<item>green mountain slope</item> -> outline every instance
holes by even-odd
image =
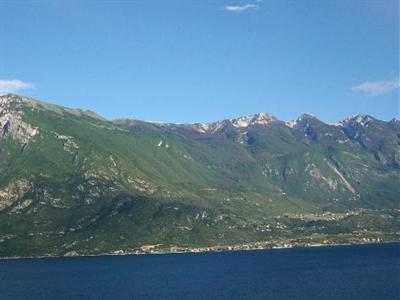
[[[152,249],[166,250],[185,248],[261,243],[272,245],[291,243],[341,242],[381,240],[397,240],[399,236],[400,125],[397,119],[385,123],[368,116],[354,116],[334,125],[327,125],[311,115],[303,115],[296,121],[284,123],[267,114],[263,114],[207,124],[161,124],[130,120],[108,121],[89,111],[65,108],[14,95],[0,96],[0,256],[19,256],[97,254]]]

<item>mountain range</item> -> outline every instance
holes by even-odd
[[[12,94],[0,96],[0,257],[10,257],[114,254],[212,249],[242,249],[246,248],[359,242],[398,241],[400,234],[400,120],[396,118],[388,122],[364,115],[351,116],[334,124],[328,124],[307,113],[293,121],[284,122],[266,113],[209,123],[181,124],[159,123],[125,119],[109,121],[91,111],[67,108]]]

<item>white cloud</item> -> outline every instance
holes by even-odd
[[[400,86],[400,79],[398,78],[396,79],[386,80],[370,82],[365,82],[358,85],[352,88],[353,92],[354,91],[365,93],[370,95],[371,96],[377,96],[388,92],[399,88]]]
[[[32,83],[26,82],[19,80],[1,80],[0,78],[0,95],[3,94],[12,93],[16,93],[22,90],[30,89],[34,88],[34,85]]]
[[[256,4],[246,4],[242,5],[229,5],[224,7],[225,10],[230,12],[239,13],[243,12],[247,10],[255,10],[260,8],[260,6]],[[260,2],[262,1],[258,1],[256,2]]]

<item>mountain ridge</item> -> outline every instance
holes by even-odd
[[[400,129],[396,121],[381,121],[369,116],[353,116],[339,125],[329,125],[309,115],[300,116],[295,123],[288,124],[264,113],[210,123],[185,124],[163,124],[134,120],[106,120],[93,112],[66,108],[14,95],[0,96],[0,246],[0,256],[81,255],[107,253],[129,253],[140,250],[146,245],[157,245],[154,250],[166,250],[199,247],[226,247],[230,245],[262,243],[266,245],[353,242],[380,240],[398,240],[399,232]]]
[[[156,121],[144,120],[132,118],[125,118],[107,119],[102,116],[98,115],[95,111],[89,109],[73,108],[69,108],[65,106],[48,102],[44,102],[33,98],[12,93],[0,95],[1,98],[10,100],[18,98],[32,103],[36,103],[43,106],[52,106],[67,110],[74,110],[78,112],[86,113],[89,115],[93,115],[94,118],[98,118],[102,120],[113,122],[124,121],[136,121],[150,123],[154,124],[175,125],[186,125],[207,124],[220,123],[226,121],[236,122],[245,119],[254,119],[255,121],[259,120],[258,117],[262,119],[267,117],[272,119],[273,121],[277,121],[287,123],[292,122],[298,120],[302,118],[314,118],[328,125],[333,126],[340,126],[339,124],[352,119],[367,118],[371,118],[378,121],[387,122],[398,122],[400,119],[398,116],[386,121],[382,120],[370,115],[355,114],[349,115],[340,120],[333,123],[326,122],[320,119],[312,113],[304,113],[298,117],[298,118],[286,121],[278,119],[269,112],[260,112],[252,114],[244,115],[226,119],[204,122],[183,122],[185,123],[178,122]]]

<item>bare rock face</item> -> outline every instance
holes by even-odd
[[[24,98],[13,95],[5,95],[0,97],[0,138],[10,138],[14,139],[18,141],[22,144],[27,144],[32,137],[38,134],[38,128],[34,128],[29,124],[23,121],[22,118],[23,112],[21,108],[21,104],[25,101]]]
[[[27,192],[31,189],[32,185],[30,182],[24,179],[20,179],[22,180],[17,180],[10,183],[6,186],[4,188],[0,189],[0,211],[12,205],[17,201]]]
[[[63,143],[64,148],[64,152],[65,151],[69,153],[76,153],[76,152],[79,148],[79,146],[72,136],[63,135],[56,132],[53,132],[54,136]]]

